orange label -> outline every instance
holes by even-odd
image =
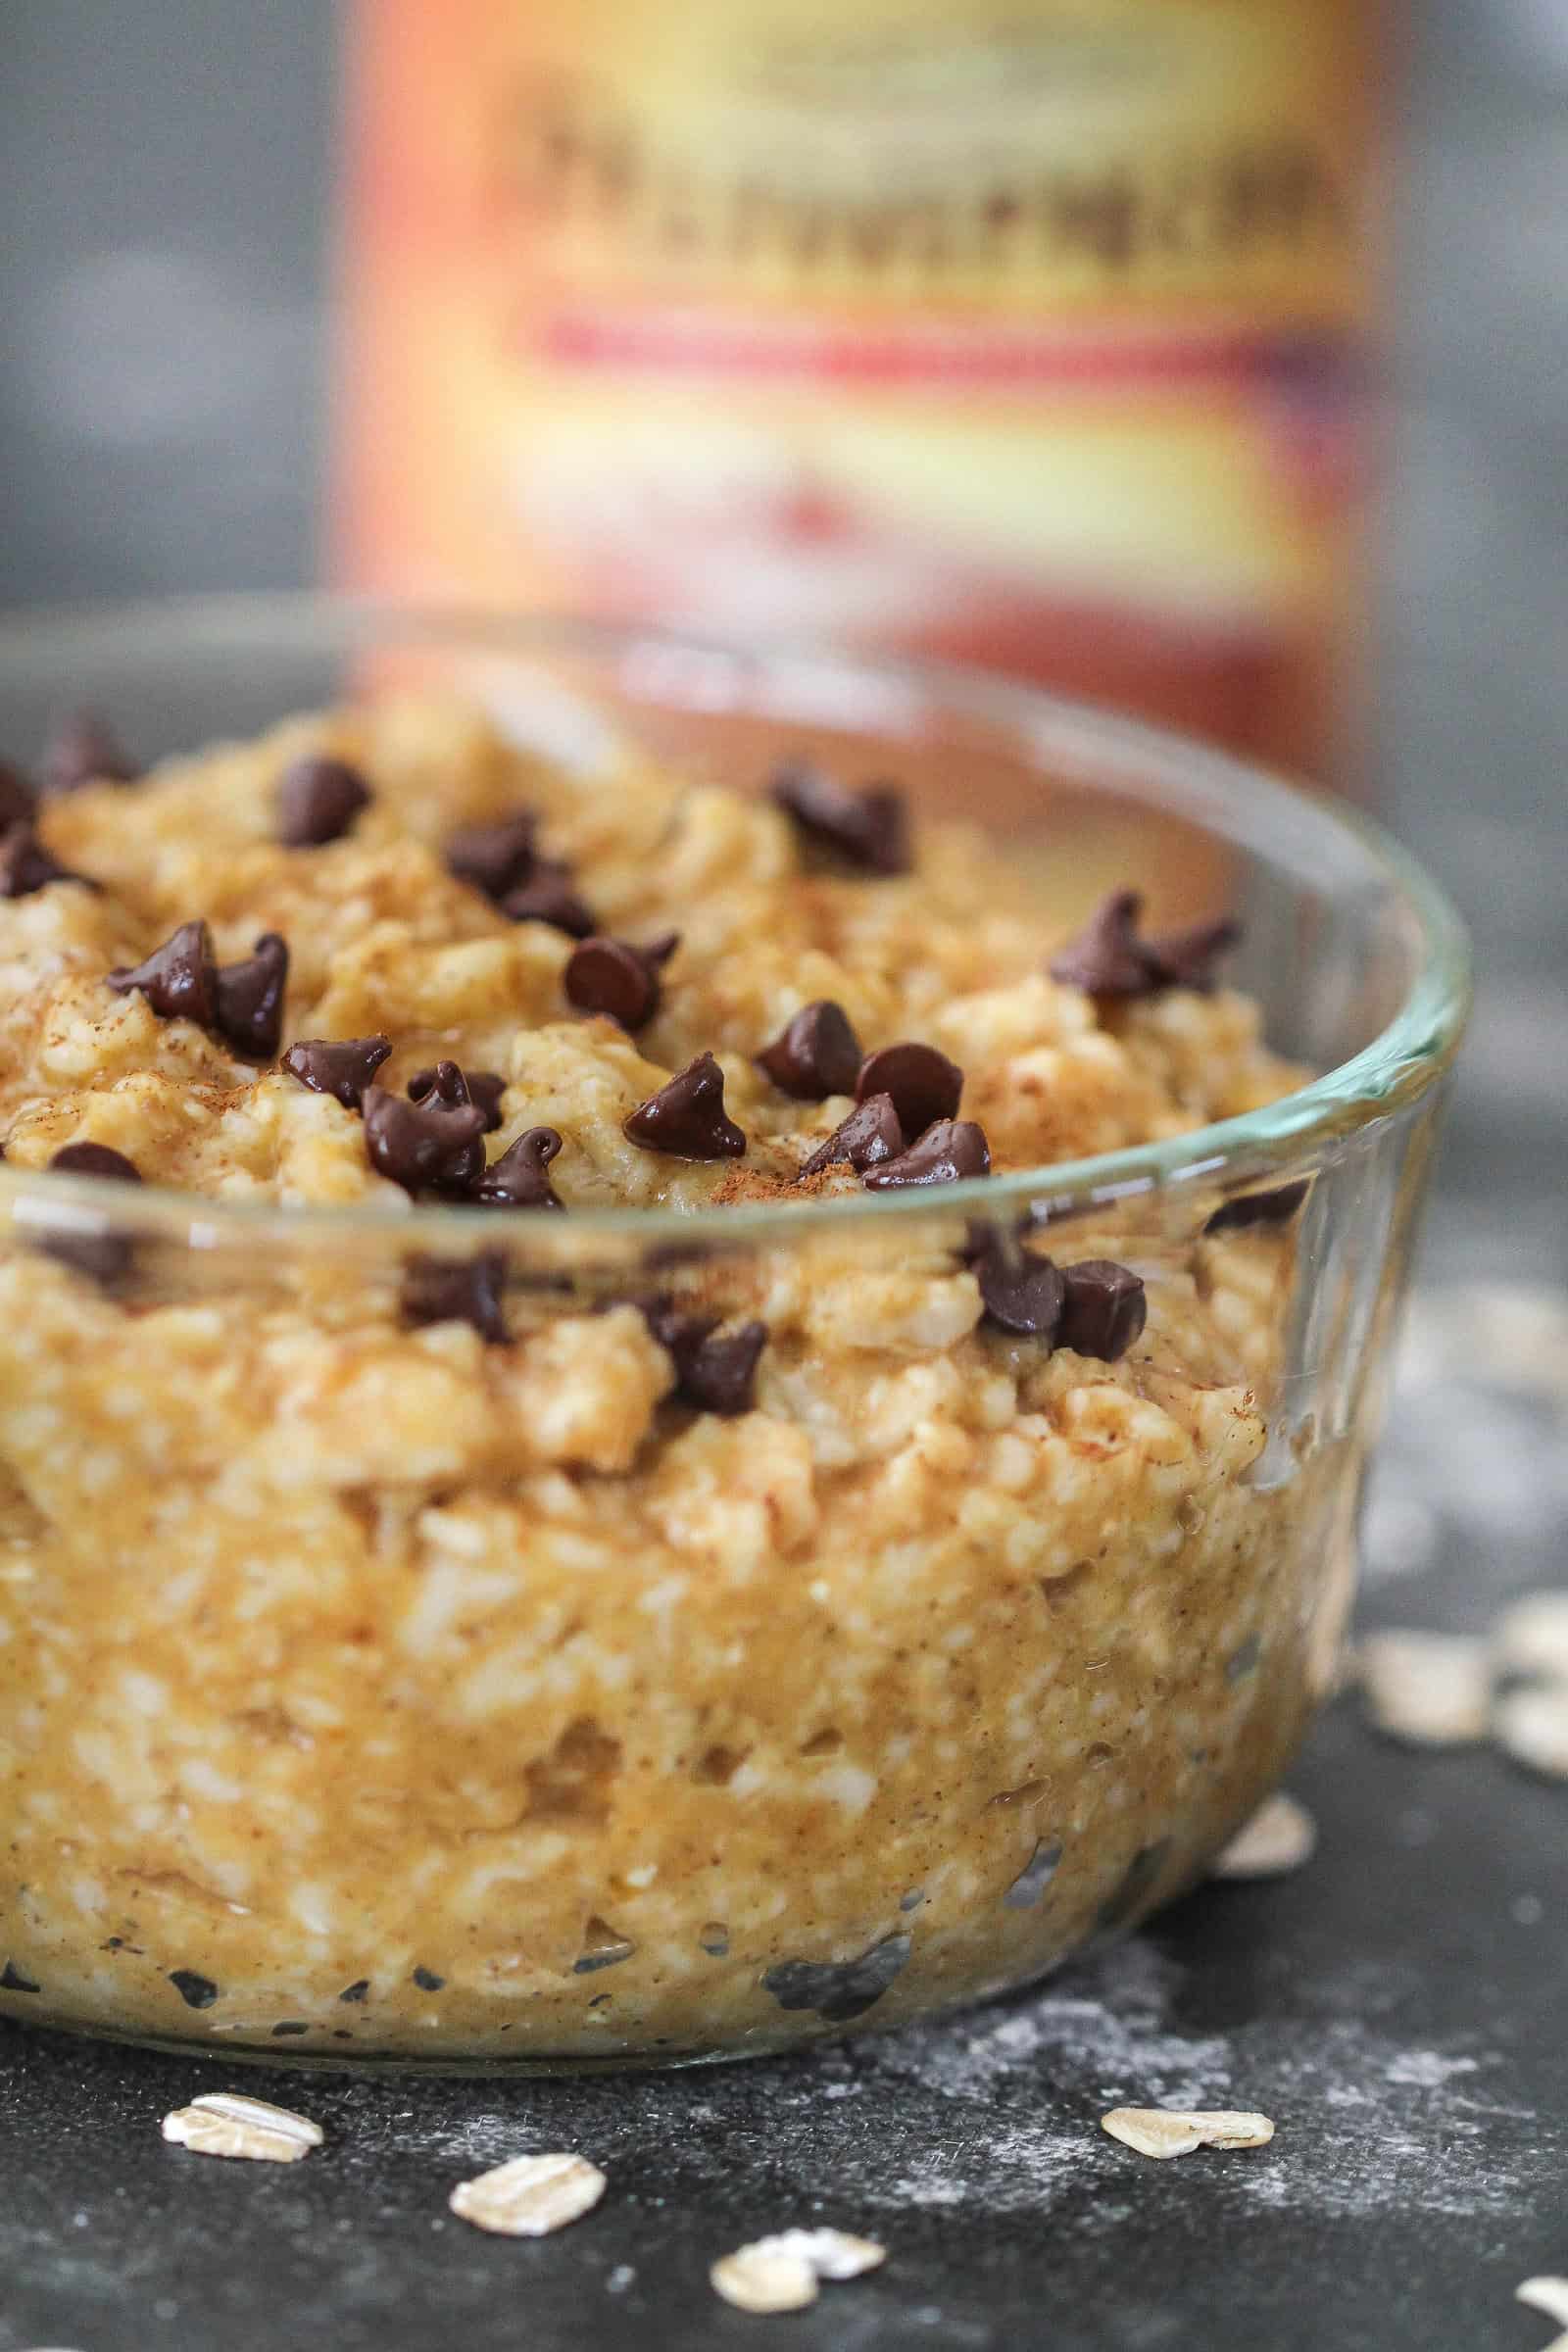
[[[1311,766],[1321,761],[1339,702],[1339,648],[1354,622],[1355,429],[1364,282],[1369,13],[1353,0],[358,0],[348,231],[350,335],[341,428],[339,560],[353,583],[980,657]]]

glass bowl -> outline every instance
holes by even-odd
[[[1142,888],[1156,919],[1244,918],[1237,983],[1259,1001],[1274,1047],[1320,1074],[1263,1108],[1133,1150],[944,1187],[685,1214],[625,1208],[501,1220],[467,1207],[285,1209],[0,1167],[0,2015],[163,2043],[329,2063],[564,2068],[726,2058],[935,2012],[1021,1984],[1188,1886],[1282,1774],[1334,1672],[1352,1582],[1356,1504],[1468,979],[1456,918],[1409,859],[1360,819],[1205,749],[987,678],[601,627],[253,600],[17,621],[0,633],[0,744],[26,760],[62,704],[100,707],[144,760],[258,729],[292,711],[420,684],[472,695],[519,741],[591,778],[632,742],[697,775],[754,784],[783,749],[905,780],[919,813],[955,809],[999,833],[1050,934],[1066,933],[1110,884]],[[598,1436],[632,1358],[633,1306],[657,1295],[711,1318],[791,1312],[816,1339],[762,1384],[758,1410],[720,1417],[643,1398],[635,1446]],[[1115,1364],[1074,1355],[1004,1331],[975,1336],[977,1258],[1044,1232],[1058,1265],[1112,1258],[1144,1279],[1149,1328]],[[411,1265],[462,1284],[479,1258],[509,1338],[490,1350],[465,1322],[400,1323]],[[516,1392],[471,1442],[465,1417]]]

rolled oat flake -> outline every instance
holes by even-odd
[[[294,2163],[324,2142],[321,2127],[303,2115],[242,2094],[207,2093],[163,2118],[162,2132],[165,2140],[203,2154],[278,2163]]]
[[[735,2307],[758,2315],[805,2308],[816,2299],[819,2280],[845,2281],[882,2265],[887,2252],[879,2243],[827,2227],[794,2229],[760,2239],[713,2263],[710,2275],[715,2293]]]
[[[451,2212],[490,2233],[514,2236],[539,2236],[553,2232],[584,2215],[600,2201],[607,2185],[606,2176],[588,2160],[574,2153],[556,2152],[516,2157],[454,2187],[448,2199]]]
[[[1102,2117],[1102,2127],[1107,2133],[1145,2155],[1161,2160],[1187,2154],[1204,2145],[1220,2149],[1250,2148],[1266,2144],[1274,2136],[1273,2121],[1256,2112],[1119,2108]]]

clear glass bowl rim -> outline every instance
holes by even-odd
[[[778,1244],[826,1230],[942,1213],[1066,1212],[1196,1181],[1219,1190],[1260,1180],[1413,1102],[1445,1076],[1463,1035],[1472,991],[1469,941],[1452,904],[1417,861],[1370,818],[1200,741],[982,670],[787,643],[703,638],[655,626],[419,602],[287,592],[44,607],[0,618],[0,683],[68,662],[88,682],[98,661],[176,663],[181,651],[303,657],[444,641],[499,653],[622,660],[637,648],[759,669],[775,664],[903,688],[1019,739],[1069,733],[1091,762],[1097,756],[1138,796],[1149,792],[1221,840],[1264,846],[1271,826],[1354,851],[1414,917],[1420,957],[1405,998],[1386,1027],[1355,1054],[1265,1107],[1152,1144],[942,1187],[939,1201],[925,1188],[722,1210],[725,1244]],[[399,1247],[440,1241],[463,1252],[503,1240],[491,1211],[460,1206],[297,1208],[210,1199],[148,1185],[134,1191],[98,1178],[48,1176],[50,1201],[77,1203],[95,1229],[122,1226],[190,1244],[340,1249],[352,1235]],[[571,1212],[572,1242],[587,1246],[594,1237],[654,1248],[694,1239],[690,1211],[598,1207]],[[528,1240],[564,1242],[557,1220],[506,1219],[506,1254],[526,1254]],[[0,1204],[38,1197],[37,1172],[0,1166]]]

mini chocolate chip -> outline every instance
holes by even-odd
[[[570,866],[562,861],[537,858],[526,880],[508,891],[499,903],[502,911],[514,921],[540,921],[574,938],[585,938],[597,931],[596,919],[577,891]]]
[[[25,820],[11,824],[0,837],[0,898],[15,900],[29,896],[58,881],[75,881],[95,891],[99,886],[84,876],[62,865],[38,838],[32,822]]]
[[[642,1028],[658,1011],[662,994],[657,969],[678,943],[678,934],[672,934],[646,950],[613,938],[595,935],[579,943],[564,967],[563,986],[569,1001],[581,1011],[608,1014],[630,1033]]]
[[[964,1076],[955,1063],[933,1047],[916,1041],[903,1041],[871,1053],[861,1063],[855,1087],[859,1102],[879,1093],[890,1094],[906,1137],[918,1137],[934,1121],[956,1116]]]
[[[326,845],[344,836],[374,796],[360,771],[342,760],[326,757],[306,757],[293,763],[284,773],[277,787],[278,837],[284,846],[304,848]]]
[[[194,1971],[179,1969],[169,1973],[168,1981],[174,1985],[187,2005],[199,2010],[213,2006],[220,1997],[220,1987],[210,1979]]]
[[[95,782],[125,784],[135,781],[141,772],[104,723],[89,711],[63,713],[51,731],[40,767],[43,789],[49,795],[68,793]]]
[[[854,791],[807,760],[793,760],[776,769],[769,786],[771,799],[789,815],[813,848],[834,853],[854,867],[886,876],[905,873],[910,866],[909,829],[905,795],[897,785],[879,782]]]
[[[9,1957],[0,1973],[0,1990],[29,1994],[38,1994],[41,1986],[23,1973]]]
[[[446,1980],[426,1967],[420,1965],[416,1967],[412,1973],[414,1983],[422,1989],[436,1992],[444,1987]]]
[[[861,1102],[802,1165],[801,1177],[813,1175],[830,1166],[847,1162],[858,1174],[896,1157],[906,1150],[906,1137],[890,1094],[876,1094]]]
[[[530,812],[520,810],[497,822],[462,828],[449,837],[445,849],[446,862],[451,873],[498,903],[528,881],[534,866],[534,842],[537,820]]]
[[[67,1145],[54,1153],[49,1163],[50,1169],[107,1180],[138,1184],[142,1182],[140,1172],[129,1158],[113,1148],[87,1141]]]
[[[356,1981],[342,1990],[338,1996],[340,2003],[354,2004],[363,2003],[366,1999],[370,1988],[370,1981],[363,1979]]]
[[[502,1125],[501,1103],[507,1081],[497,1072],[464,1070],[463,1075],[468,1098],[484,1111],[486,1121],[485,1132],[493,1132]],[[412,1101],[420,1102],[436,1087],[437,1070],[434,1066],[420,1069],[408,1082],[407,1092]]]
[[[558,1132],[544,1125],[525,1131],[487,1168],[474,1189],[473,1199],[480,1204],[504,1208],[564,1210],[564,1206],[550,1183],[548,1169],[563,1148],[563,1140]]]
[[[1208,1219],[1203,1229],[1205,1234],[1284,1224],[1294,1216],[1302,1203],[1309,1188],[1305,1178],[1272,1190],[1239,1196],[1223,1203]]]
[[[43,1252],[107,1289],[116,1289],[129,1275],[136,1248],[132,1237],[121,1232],[61,1231],[39,1241]],[[111,1147],[84,1141],[63,1147],[49,1161],[50,1170],[103,1180],[139,1185],[143,1180],[133,1161]]]
[[[854,1093],[863,1052],[848,1016],[836,1002],[818,999],[798,1010],[775,1040],[756,1056],[759,1065],[781,1091],[798,1100],[818,1102],[834,1095]]]
[[[718,1319],[682,1310],[664,1298],[646,1303],[642,1310],[652,1334],[668,1352],[676,1373],[677,1395],[688,1404],[729,1418],[753,1409],[756,1368],[769,1335],[766,1324],[753,1320],[727,1334],[719,1330]]]
[[[870,1190],[941,1185],[989,1175],[992,1162],[983,1130],[975,1122],[941,1119],[929,1126],[901,1155],[863,1171],[862,1182]]]
[[[389,1039],[379,1036],[354,1040],[312,1040],[295,1042],[282,1056],[280,1067],[310,1090],[332,1096],[348,1109],[361,1109],[363,1096],[377,1071],[393,1052]]]
[[[848,2023],[868,2011],[884,1994],[908,1961],[913,1941],[907,1933],[884,1937],[857,1959],[843,1964],[785,1961],[768,1970],[762,1978],[762,1986],[786,2011],[812,2010],[827,2023]]]
[[[487,1253],[468,1260],[445,1260],[423,1256],[409,1262],[400,1303],[405,1323],[416,1328],[451,1321],[467,1322],[489,1345],[507,1345],[510,1336],[501,1304],[506,1273],[505,1256]]]
[[[1144,1281],[1128,1268],[1109,1260],[1086,1260],[1061,1268],[1065,1294],[1055,1344],[1083,1355],[1110,1362],[1120,1357],[1142,1333],[1147,1321],[1147,1299]]]
[[[139,988],[154,1012],[165,1018],[186,1017],[209,1031],[214,1027],[217,1007],[217,971],[208,925],[202,920],[183,923],[140,966],[112,969],[106,976],[108,986],[119,994]]]
[[[1214,986],[1213,964],[1241,936],[1241,926],[1229,918],[1150,939],[1140,939],[1137,927],[1144,904],[1140,893],[1122,889],[1107,896],[1080,934],[1050,961],[1053,978],[1103,999],[1135,1000],[1177,985],[1205,992]]]
[[[30,783],[22,772],[6,762],[0,760],[0,830],[7,830],[16,825],[30,824],[36,813],[36,795]]]
[[[216,975],[216,1030],[244,1059],[269,1060],[277,1054],[281,1033],[289,955],[285,941],[273,932],[257,938],[252,958],[219,969]]]
[[[456,1063],[442,1063],[440,1072],[453,1071],[457,1086],[438,1075],[436,1087],[417,1104],[377,1085],[367,1086],[362,1099],[367,1150],[372,1167],[411,1193],[470,1183],[482,1172],[482,1146],[478,1141],[484,1131],[484,1112],[468,1101]],[[472,1160],[476,1149],[480,1156],[477,1168]]]
[[[1051,1259],[1007,1248],[999,1236],[975,1267],[986,1320],[1014,1335],[1044,1339],[1048,1353],[1061,1318],[1066,1288],[1059,1270]]]
[[[748,1142],[742,1130],[727,1117],[724,1107],[724,1076],[712,1053],[699,1054],[624,1121],[623,1130],[629,1140],[641,1148],[702,1162],[745,1153]]]

